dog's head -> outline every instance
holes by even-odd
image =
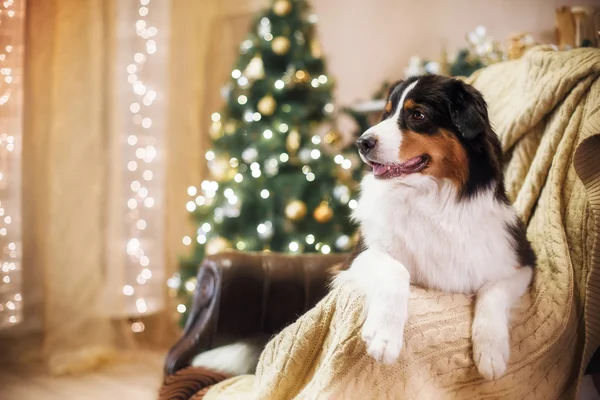
[[[489,122],[486,104],[480,92],[471,86],[458,80],[434,75],[428,75],[398,82],[390,90],[381,122],[367,130],[358,140],[359,153],[364,162],[371,166],[376,178],[401,182],[407,185],[418,185],[429,181],[446,182],[455,185],[458,193],[468,196],[495,183],[502,185],[502,172],[500,143]]]

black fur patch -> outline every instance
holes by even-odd
[[[526,235],[526,230],[524,225],[520,219],[515,224],[507,224],[507,229],[514,242],[513,244],[518,257],[518,261],[521,267],[529,266],[534,267],[536,263],[536,256]]]

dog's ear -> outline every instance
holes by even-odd
[[[473,87],[459,80],[453,80],[450,85],[449,92],[449,109],[452,122],[462,136],[466,139],[472,139],[483,133],[489,126],[487,107],[486,103],[481,93]]]

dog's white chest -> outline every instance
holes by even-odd
[[[363,180],[361,198],[353,216],[360,222],[363,236],[367,246],[377,248],[387,253],[404,265],[411,275],[411,284],[453,292],[474,293],[485,283],[504,277],[512,272],[517,262],[506,227],[515,216],[511,208],[495,202],[491,193],[489,199],[483,195],[469,203],[455,202],[452,194],[441,191],[420,191],[410,187],[392,187],[367,175]]]

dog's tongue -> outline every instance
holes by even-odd
[[[378,164],[373,164],[373,172],[375,176],[380,176],[389,171],[395,174],[407,174],[411,173],[415,171],[419,168],[420,163],[423,161],[423,157],[419,156],[411,159],[403,163],[399,164],[388,165]]]
[[[373,167],[373,171],[374,175],[378,176],[383,174],[388,170],[388,166],[380,164],[374,164]]]

